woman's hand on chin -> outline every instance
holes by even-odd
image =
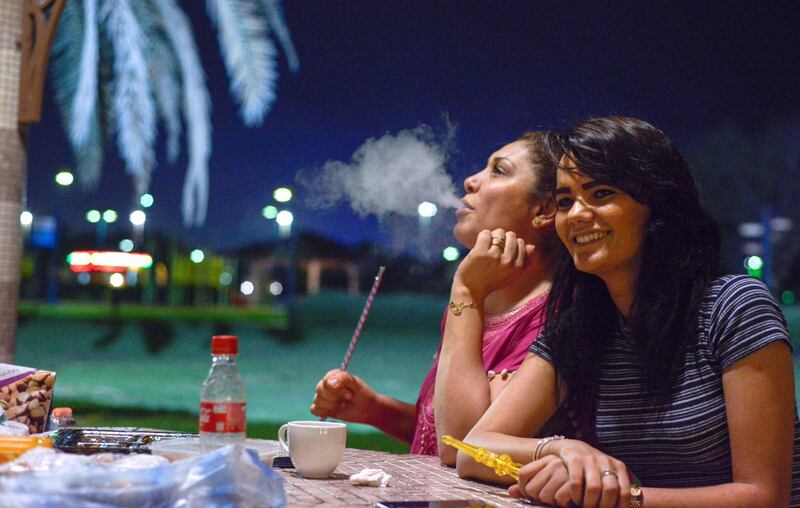
[[[534,250],[534,246],[526,243],[513,232],[500,229],[496,229],[492,231],[484,230],[479,233],[474,246],[460,264],[454,277],[453,286],[454,293],[460,289],[466,290],[476,300],[483,300],[490,293],[507,285],[520,275],[530,265],[530,256]]]

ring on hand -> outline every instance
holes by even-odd
[[[497,237],[493,236],[491,242],[491,246],[497,246],[502,250],[504,250],[505,244],[505,239],[501,237]]]
[[[604,470],[602,471],[601,472],[601,478],[608,476],[613,476],[618,479],[618,477],[617,473],[611,470]]]

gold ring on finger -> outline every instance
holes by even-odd
[[[491,246],[497,246],[502,250],[504,250],[505,244],[505,239],[501,237],[497,237],[493,236],[491,242]]]

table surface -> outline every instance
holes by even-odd
[[[302,478],[292,469],[276,469],[284,478],[288,506],[375,506],[378,501],[403,501],[473,499],[498,507],[530,507],[535,505],[509,497],[505,488],[459,478],[454,469],[442,466],[437,457],[417,455],[400,455],[383,452],[351,449],[346,449],[341,462],[331,478],[323,480]],[[358,486],[349,480],[349,476],[366,468],[383,470],[392,477],[386,487]]]

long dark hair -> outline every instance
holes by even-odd
[[[576,124],[561,135],[563,150],[582,174],[622,190],[650,209],[643,247],[641,269],[635,287],[636,292],[628,321],[632,336],[640,352],[640,368],[645,387],[655,402],[669,395],[687,348],[692,346],[700,304],[707,285],[719,272],[719,234],[716,224],[700,202],[698,189],[688,162],[664,133],[644,121],[622,117],[593,118]],[[578,413],[582,426],[591,424],[597,379],[601,368],[603,348],[619,329],[621,319],[604,283],[599,277],[578,271],[570,259],[564,259],[558,267],[548,304],[545,332],[553,349],[554,363],[560,379],[566,384],[569,406]]]

